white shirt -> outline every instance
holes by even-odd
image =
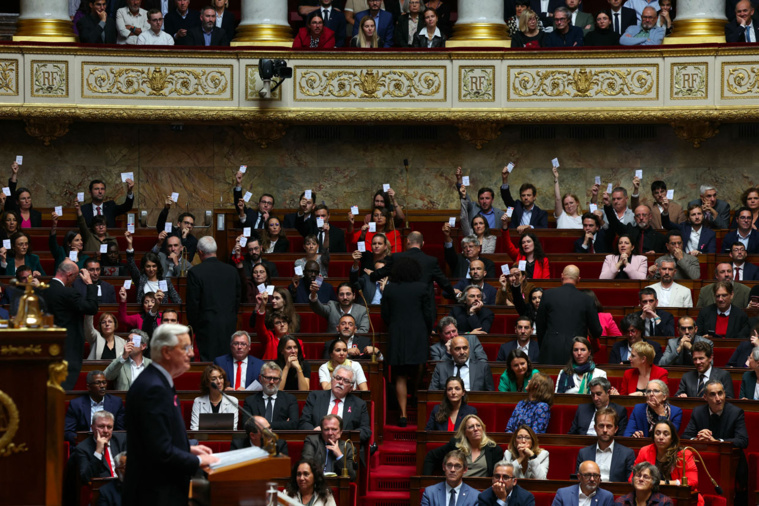
[[[745,263],[739,266],[735,264],[732,264],[734,276],[733,275],[733,280],[736,281],[743,281],[744,279]]]
[[[128,7],[123,7],[117,10],[116,22],[117,34],[117,44],[137,44],[138,35],[132,34],[125,26],[130,25],[141,29],[143,33],[150,30],[150,27],[147,18],[147,10],[140,8],[137,15],[132,15]]]
[[[659,306],[669,307],[670,305],[672,289],[673,284],[668,288],[666,288],[662,285],[660,285],[660,289],[658,294],[659,302]]]
[[[591,495],[587,496],[583,493],[582,488],[578,485],[579,490],[578,493],[578,506],[590,506],[594,503],[593,498],[597,492],[597,488]]]
[[[335,402],[337,399],[334,395],[334,393],[330,393],[330,401],[328,405],[328,409],[326,414],[330,414],[334,408]],[[341,417],[342,418],[343,417],[344,399],[341,399],[338,406],[338,411],[337,415]]]
[[[94,418],[94,414],[105,409],[104,406],[104,399],[103,399],[99,402],[97,402],[90,397],[91,407],[91,422],[93,416]]]
[[[749,232],[744,238],[742,235],[740,231],[741,230],[737,230],[737,238],[740,243],[744,245],[744,246],[748,251],[748,245],[750,236],[752,232],[750,229]]]
[[[519,345],[518,340],[517,342],[516,349],[522,351],[529,356],[529,350],[530,342],[532,342],[528,340],[526,345],[523,347]]]
[[[131,370],[131,381],[130,385],[134,383],[138,376],[144,371],[145,367],[145,363],[144,358],[140,365],[137,365],[131,357],[129,359]]]
[[[143,31],[137,40],[137,45],[160,45],[173,46],[174,42],[173,37],[163,31],[161,31],[157,34],[151,30],[146,30],[148,31]]]
[[[273,396],[269,396],[266,394],[264,392],[262,397],[264,402],[264,407],[266,407],[269,398],[270,400],[271,398],[272,414],[276,404],[277,394],[271,395]]]
[[[698,231],[693,228],[692,227],[691,231],[687,246],[687,252],[695,250],[699,252],[699,246],[701,231],[700,227]]]
[[[440,30],[436,27],[432,38],[429,38],[429,35],[425,28],[422,32],[419,33],[423,33],[425,38],[427,42],[427,47],[431,49],[434,38],[435,37],[442,37]]]
[[[759,383],[758,381],[755,387],[754,395],[753,399],[759,399]]]
[[[703,382],[705,385],[710,379],[711,372],[712,370],[712,366],[711,366],[703,373],[704,377]],[[699,381],[700,382],[701,380],[701,374],[698,375]]]
[[[466,363],[461,365],[460,372],[460,376],[464,384],[466,390],[469,391],[470,387],[469,360],[467,360]],[[451,375],[456,377],[456,372],[457,364],[454,362],[452,371]]]
[[[549,2],[551,0],[540,0],[540,9],[541,13],[546,12],[548,12]]]
[[[602,482],[609,482],[610,470],[614,446],[614,441],[613,441],[606,450],[601,450],[597,443],[595,461],[598,466],[599,466]]]
[[[577,26],[576,23],[576,18],[578,14],[578,10],[574,10],[576,11],[572,12],[571,17],[572,26]]]
[[[163,18],[169,11],[170,6],[169,4],[169,0],[161,0],[161,4],[160,8]]]
[[[528,210],[525,208],[523,209],[523,213],[521,218],[520,225],[528,225],[529,227],[534,208],[534,204],[530,210]]]
[[[463,480],[457,487],[453,488],[446,482],[445,487],[446,494],[445,505],[449,505],[451,494],[451,489],[456,491],[455,497],[457,506],[460,502],[460,496]]]
[[[247,386],[246,384],[247,372],[247,367],[248,357],[242,360],[240,365],[238,365],[236,359],[235,361],[233,357],[233,378],[228,378],[232,387],[234,388],[237,375],[237,368],[240,367],[241,371],[240,375],[241,377],[241,385],[243,388]]]

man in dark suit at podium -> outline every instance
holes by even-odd
[[[127,450],[131,467],[125,478],[123,504],[127,506],[143,506],[147,504],[185,506],[188,502],[190,478],[200,468],[207,469],[210,464],[219,461],[206,446],[190,446],[186,432],[185,425],[173,380],[188,370],[193,352],[188,327],[174,324],[163,324],[154,331],[150,346],[153,361],[137,378],[128,392],[126,401],[129,406],[127,417]]]
[[[50,286],[44,292],[43,296],[49,312],[54,316],[54,322],[57,327],[66,328],[66,338],[64,346],[64,358],[68,363],[68,375],[66,381],[61,385],[64,390],[71,390],[77,381],[83,358],[84,348],[84,338],[83,319],[85,315],[94,315],[98,312],[97,293],[97,287],[92,283],[88,270],[80,271],[77,265],[69,259],[65,259],[59,266],[54,277],[50,282]],[[85,298],[70,286],[79,275],[87,286]]]
[[[264,389],[246,398],[244,402],[244,409],[253,415],[264,417],[274,430],[297,430],[299,420],[297,399],[291,394],[279,390],[279,386],[282,376],[282,370],[277,363],[271,361],[266,363],[261,367],[259,381]]]

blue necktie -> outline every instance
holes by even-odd
[[[751,41],[751,26],[746,26],[745,29],[745,41],[746,43],[750,43]]]

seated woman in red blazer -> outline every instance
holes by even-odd
[[[625,371],[619,391],[620,395],[644,395],[648,383],[653,380],[660,380],[666,383],[668,379],[668,374],[667,370],[653,364],[655,355],[654,348],[648,343],[644,341],[638,341],[632,345],[629,357],[631,368]]]
[[[526,260],[525,273],[526,278],[531,279],[550,279],[549,261],[546,257],[541,244],[537,236],[531,230],[526,230],[521,234],[518,248],[512,243],[509,233],[509,224],[510,218],[504,213],[501,218],[505,244],[508,253],[517,265],[521,260]]]
[[[335,48],[335,34],[333,30],[324,26],[324,22],[321,14],[321,10],[315,10],[307,19],[307,26],[300,29],[293,42],[293,49],[313,49],[317,48],[322,49],[331,48]]]

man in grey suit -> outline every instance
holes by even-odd
[[[322,418],[320,425],[322,433],[306,436],[302,452],[302,458],[312,460],[319,463],[324,463],[324,473],[333,472],[340,476],[346,465],[351,482],[356,480],[356,471],[354,462],[353,447],[341,439],[343,428],[342,419],[336,415],[328,414]]]
[[[695,369],[684,373],[676,393],[676,397],[703,397],[706,383],[712,380],[718,381],[722,383],[727,398],[734,398],[734,391],[731,376],[729,372],[713,367],[712,360],[712,345],[704,342],[698,342],[692,345],[692,359]]]
[[[579,451],[576,464],[577,473],[582,462],[590,460],[595,462],[599,465],[602,482],[625,482],[629,477],[635,462],[635,452],[631,449],[613,441],[618,429],[618,414],[613,408],[607,407],[596,411],[595,418],[595,431],[597,435],[597,443],[584,448]]]
[[[366,404],[363,400],[356,396],[351,394],[353,383],[353,371],[349,366],[340,365],[335,368],[332,374],[330,390],[311,391],[308,396],[300,418],[298,426],[298,430],[313,430],[319,428],[322,418],[327,414],[336,414],[342,418],[344,430],[359,430],[361,442],[366,442],[370,439],[372,431]]]
[[[347,282],[343,282],[338,286],[337,301],[329,301],[325,304],[318,300],[318,291],[320,286],[316,283],[312,283],[310,289],[309,304],[313,312],[324,318],[328,321],[326,332],[331,334],[337,332],[337,327],[341,317],[347,314],[352,315],[357,325],[356,332],[361,333],[366,333],[370,331],[370,327],[369,318],[365,307],[354,303],[355,297],[354,289],[351,283]]]
[[[114,390],[126,391],[138,376],[152,361],[148,358],[143,357],[144,350],[147,348],[149,337],[146,332],[138,329],[132,329],[127,339],[122,356],[118,357],[111,362],[104,372],[106,379],[114,382],[113,384]],[[138,345],[134,344],[139,341]]]
[[[468,340],[460,335],[451,340],[451,355],[454,361],[441,361],[435,368],[430,385],[428,390],[444,390],[447,378],[454,376],[460,377],[463,381],[467,391],[494,391],[494,384],[490,367],[487,363],[474,360],[470,360],[470,350]]]
[[[441,318],[438,324],[438,334],[440,337],[440,341],[431,345],[429,361],[453,361],[451,354],[450,348],[453,338],[459,336],[456,319],[451,316],[446,316]],[[468,340],[469,344],[470,354],[478,361],[487,362],[487,356],[476,334],[466,334],[464,337]]]
[[[715,281],[731,281],[733,286],[733,297],[732,304],[742,309],[748,307],[750,289],[745,285],[733,281],[733,269],[731,264],[727,262],[717,264],[715,271]],[[709,306],[715,303],[714,290],[714,283],[702,286],[697,302],[696,307],[701,308]]]
[[[694,344],[700,342],[704,342],[711,346],[713,345],[712,341],[702,336],[698,335],[698,329],[692,317],[681,317],[678,322],[678,329],[681,337],[675,337],[668,340],[666,348],[659,362],[659,366],[663,367],[671,365],[690,365],[693,361],[691,351]]]
[[[704,224],[713,229],[728,229],[730,224],[730,206],[727,202],[717,199],[717,189],[710,185],[701,185],[700,190],[700,199],[696,199],[689,202],[688,206],[693,205],[701,205],[704,213]]]
[[[446,477],[445,481],[426,488],[422,497],[421,506],[448,506],[452,505],[461,506],[476,506],[478,501],[479,492],[465,483],[463,483],[463,477],[467,470],[467,462],[466,457],[460,450],[453,450],[446,455],[443,462],[443,469]]]

